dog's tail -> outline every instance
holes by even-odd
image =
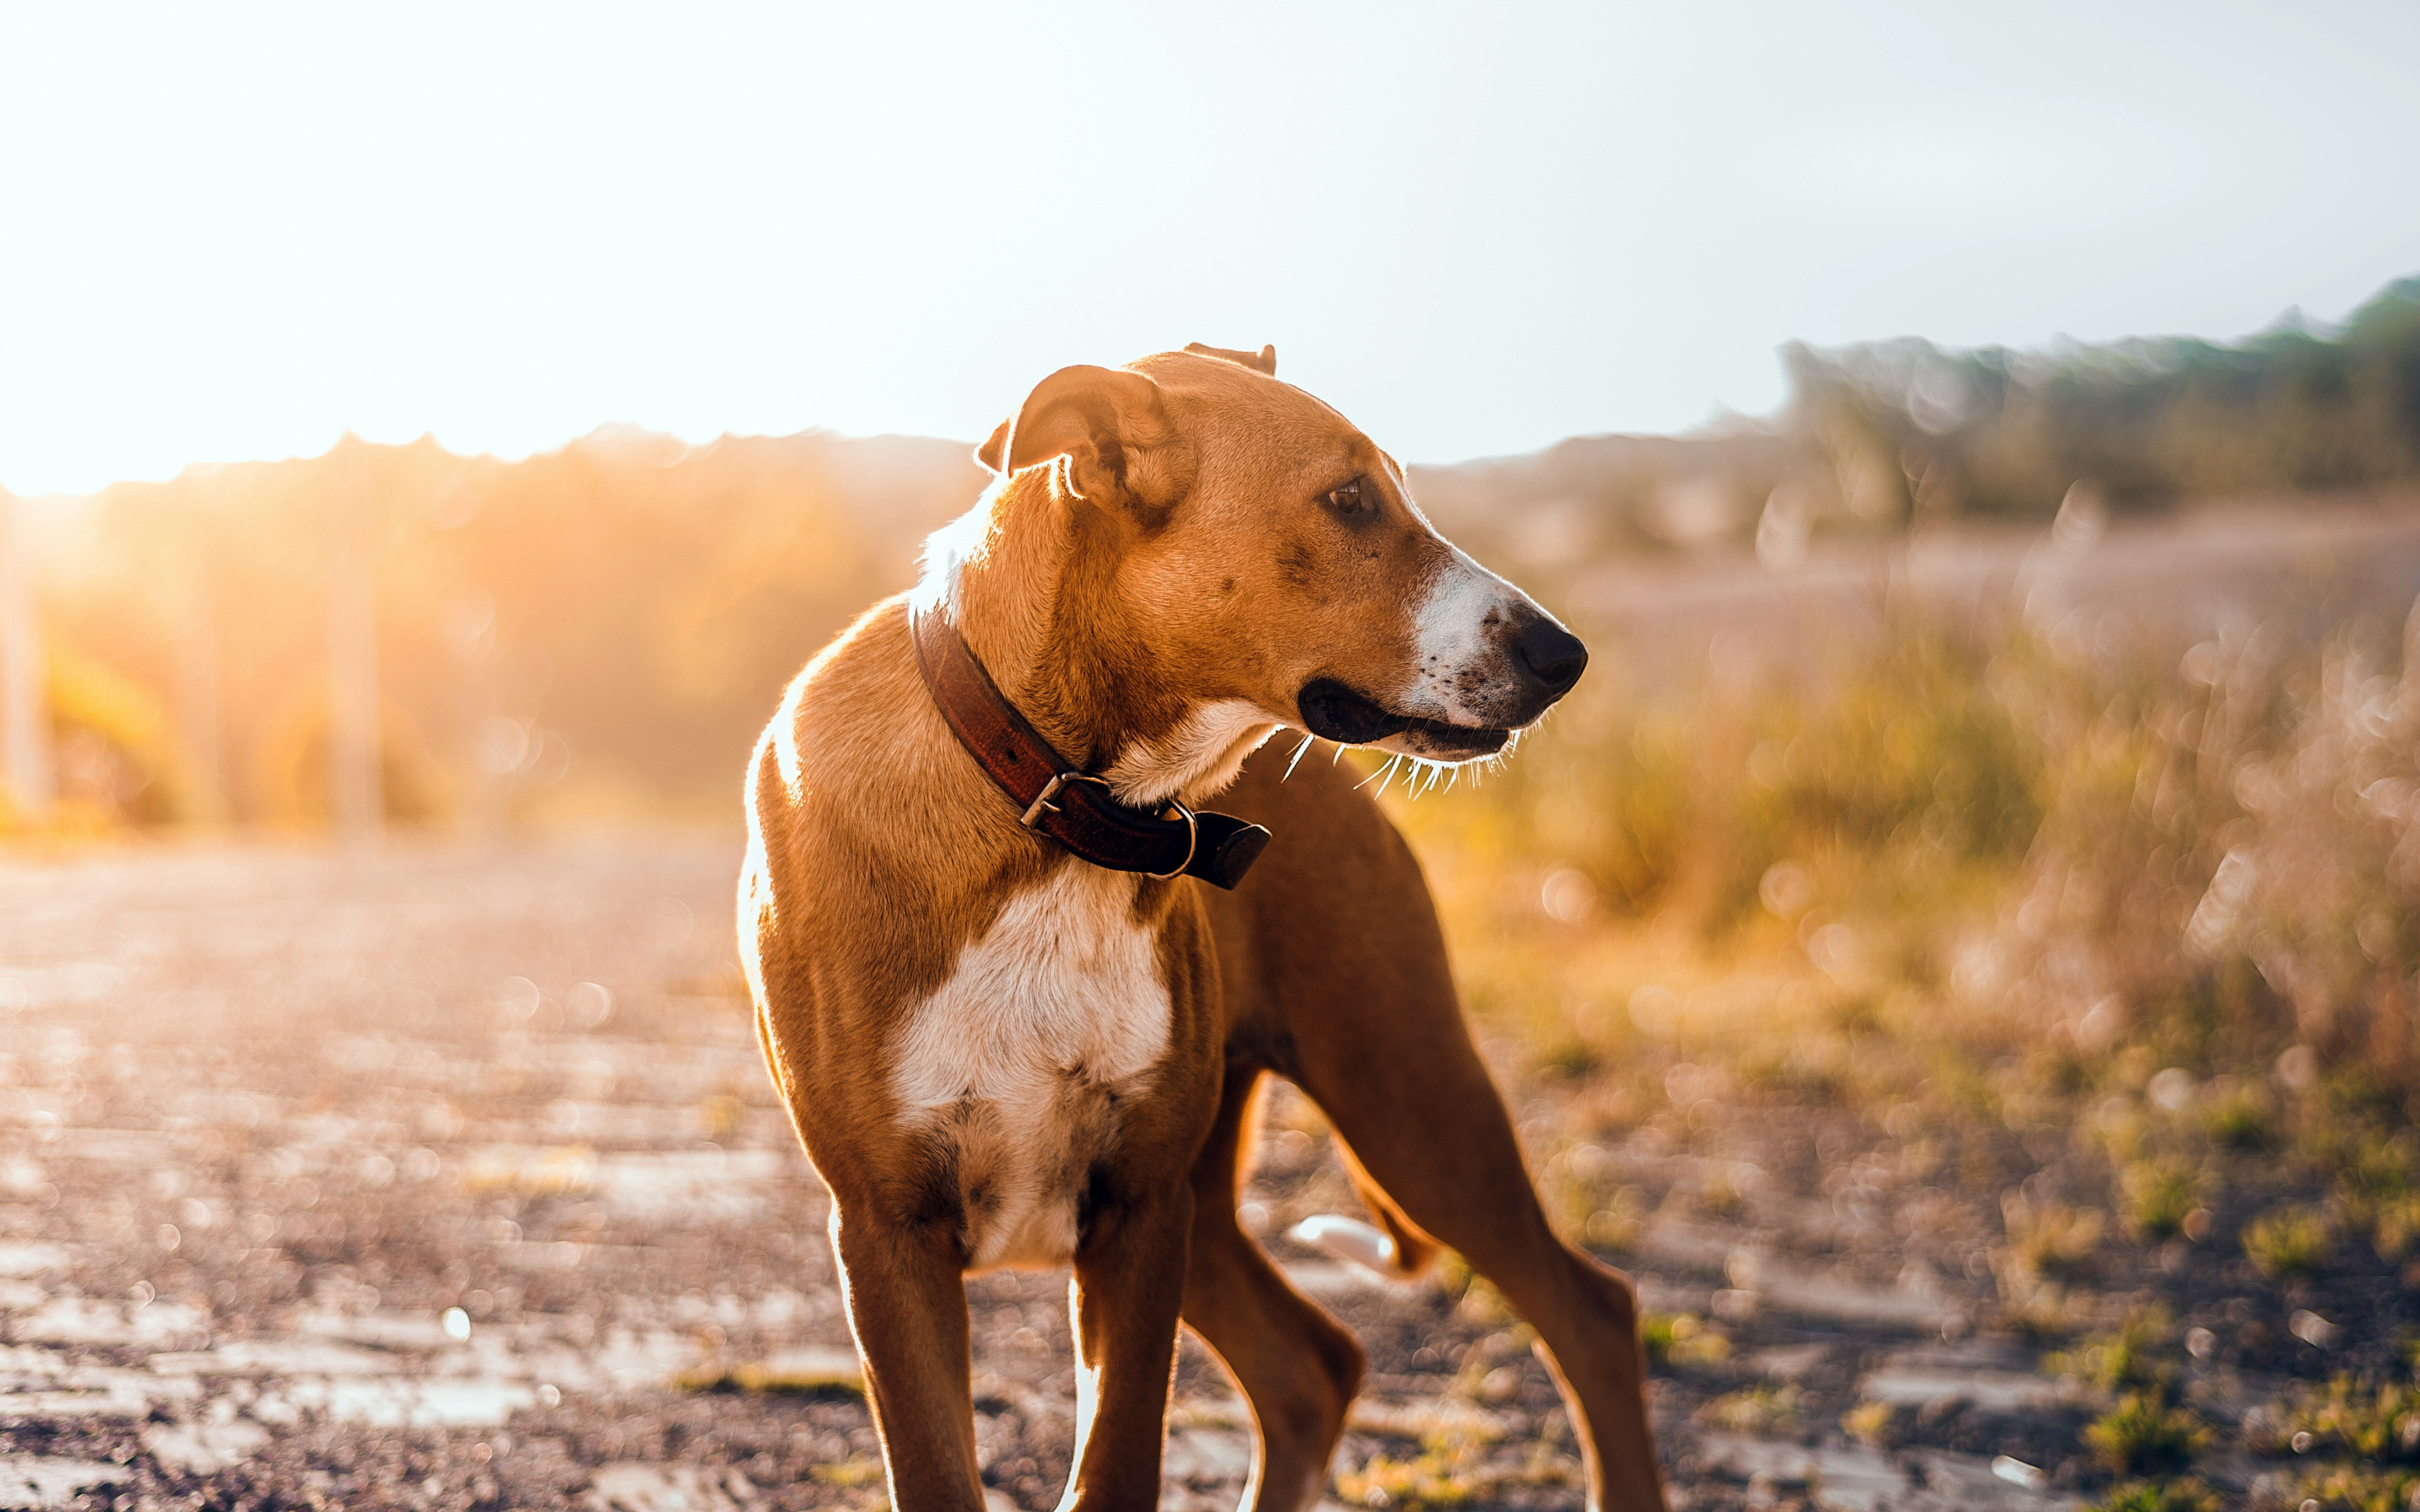
[[[1438,1243],[1410,1220],[1340,1138],[1336,1147],[1361,1203],[1378,1224],[1377,1227],[1338,1215],[1324,1214],[1303,1221],[1289,1235],[1393,1279],[1408,1279],[1424,1272],[1439,1249]]]

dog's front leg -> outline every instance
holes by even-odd
[[[936,1223],[902,1223],[835,1200],[831,1219],[831,1236],[846,1312],[867,1375],[867,1396],[882,1445],[892,1506],[906,1512],[981,1512],[985,1504],[973,1436],[969,1315],[956,1239]]]
[[[1155,1507],[1159,1498],[1161,1456],[1187,1259],[1193,1199],[1187,1186],[1175,1184],[1106,1216],[1096,1216],[1079,1250],[1070,1288],[1073,1333],[1077,1350],[1077,1465],[1059,1512],[1101,1512]]]

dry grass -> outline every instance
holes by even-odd
[[[1850,1410],[1840,1419],[1841,1428],[1852,1438],[1873,1448],[1889,1448],[1896,1443],[1897,1412],[1893,1404],[1868,1400]]]
[[[2157,1392],[2138,1392],[2126,1395],[2116,1407],[2085,1428],[2085,1441],[2107,1468],[2120,1475],[2181,1467],[2210,1445],[2210,1433],[2188,1410],[2168,1405]]]
[[[2311,1435],[2304,1449],[2342,1452],[2369,1462],[2420,1461],[2420,1383],[2361,1381],[2340,1374],[2321,1389],[2306,1389],[2287,1404],[2278,1420],[2277,1435],[2290,1444],[2300,1433]]]
[[[2146,1309],[2131,1313],[2117,1331],[2088,1336],[2069,1349],[2047,1355],[2042,1363],[2048,1372],[2074,1377],[2102,1392],[2112,1394],[2130,1389],[2168,1387],[2176,1376],[2177,1363],[2164,1354],[2175,1333],[2172,1321],[2163,1309]]]
[[[2334,1230],[2325,1214],[2307,1207],[2280,1207],[2259,1216],[2245,1227],[2242,1240],[2244,1251],[2263,1275],[2274,1280],[2314,1274],[2322,1267],[2333,1246]]]
[[[2317,1506],[2322,1512],[2408,1512],[2415,1494],[2420,1494],[2420,1476],[2408,1470],[2363,1466],[2338,1466],[2299,1478],[2293,1489],[2302,1507]]]
[[[1752,1386],[1718,1397],[1699,1412],[1699,1422],[1730,1432],[1760,1436],[1793,1433],[1802,1427],[1799,1389],[1795,1385],[1764,1383]]]
[[[2164,1482],[2135,1481],[2115,1487],[2106,1498],[2093,1504],[2093,1512],[2220,1512],[2221,1501],[2205,1484],[2191,1478]]]
[[[2195,1212],[2202,1208],[2204,1180],[2195,1167],[2180,1158],[2135,1160],[2119,1170],[2118,1182],[2122,1213],[2130,1229],[2148,1240],[2165,1240],[2185,1232]]]
[[[1589,684],[1512,760],[1446,799],[1389,799],[1429,857],[1473,1008],[1563,1101],[1578,1141],[1665,1119],[1685,1134],[1693,1108],[1762,1100],[1862,1109],[1919,1158],[1928,1127],[2075,1133],[2110,1161],[2110,1214],[2048,1196],[2008,1207],[2009,1312],[2057,1313],[2053,1278],[2092,1272],[2113,1229],[2144,1241],[2203,1241],[2244,1159],[2337,1190],[2332,1208],[2390,1255],[2420,1238],[2420,1153],[2407,1131],[2420,1079],[2420,660],[2395,636],[2350,627],[2298,651],[2268,632],[2220,637],[2169,660],[2036,634],[1901,622],[1884,640],[1841,652],[1824,676],[1683,688],[1640,703],[1610,680]],[[1644,1210],[1590,1171],[1548,1171],[1559,1214],[1609,1250],[1637,1243]],[[1694,1213],[1753,1223],[1753,1186],[1716,1173],[1683,1194]],[[2325,1262],[2304,1222],[2263,1229],[2257,1248],[2285,1272]]]
[[[2098,1252],[2106,1226],[2104,1215],[2094,1210],[2078,1209],[2056,1203],[2033,1204],[2012,1195],[2003,1201],[2003,1213],[2013,1259],[2028,1273],[2074,1273],[2085,1268]]]
[[[1650,1312],[1640,1316],[1639,1326],[1641,1344],[1651,1364],[1656,1366],[1704,1366],[1719,1365],[1731,1357],[1730,1337],[1693,1315]]]
[[[1841,991],[1914,987],[1973,1010],[2040,1008],[2070,1049],[2094,1053],[2133,1035],[2187,1065],[2243,1061],[2264,1075],[2278,1052],[2308,1039],[2319,1053],[2366,1051],[2391,1081],[2411,1072],[2405,957],[2420,963],[2420,679],[2385,669],[2376,645],[2351,633],[2301,659],[2258,635],[2198,645],[2176,666],[2078,652],[2024,632],[1985,638],[1912,624],[1876,649],[1848,654],[1831,679],[1747,690],[1705,688],[1652,708],[1630,707],[1620,687],[1590,686],[1512,762],[1449,803],[1402,804],[1404,818],[1484,882],[1488,913],[1534,903],[1545,879],[1574,872],[1586,886],[1562,887],[1563,939],[1590,940],[1632,924],[1680,952],[1793,962]],[[2258,1078],[2213,1087],[2200,1116],[2222,1144],[2257,1144],[2270,1137],[2275,1108]],[[1590,1044],[1589,1026],[1576,1024],[1553,1042]]]

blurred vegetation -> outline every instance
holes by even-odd
[[[85,501],[47,501],[44,602],[64,822],[71,827],[221,820],[317,828],[328,818],[330,587],[341,526],[366,531],[374,565],[384,796],[391,823],[472,823],[663,816],[732,817],[746,751],[790,675],[868,602],[912,580],[921,535],[965,507],[984,477],[961,444],[910,440],[733,439],[693,449],[661,437],[608,430],[520,464],[453,455],[427,440],[398,448],[349,441],[315,459],[193,469],[170,484],[118,486]]]
[[[2271,330],[2236,344],[2171,337],[2035,351],[1945,349],[1916,338],[1828,349],[1785,347],[1793,397],[1775,422],[1736,421],[1686,437],[1576,437],[1532,455],[1413,471],[1422,505],[1466,548],[1550,589],[1623,554],[1751,548],[1771,565],[1792,564],[1826,537],[1876,537],[1943,519],[2047,519],[2073,497],[2094,517],[2215,500],[2370,491],[2420,480],[2420,277],[2391,284],[2335,330],[2316,327],[2292,311]]]
[[[2117,507],[2155,503],[2198,495],[2336,489],[2420,475],[2420,277],[2390,285],[2336,331],[2316,330],[2297,316],[2240,345],[2176,337],[2035,353],[1995,348],[1951,352],[1914,339],[1824,352],[1797,345],[1787,350],[1801,423],[1831,455],[1860,514],[1898,517],[1920,509],[1987,515],[2048,515],[2082,479]]]
[[[394,822],[472,824],[673,815],[728,817],[744,753],[788,677],[856,611],[911,580],[922,536],[967,506],[985,478],[962,443],[899,438],[727,438],[705,447],[613,426],[518,463],[350,440],[314,459],[194,468],[166,485],[120,485],[85,500],[40,501],[44,612],[69,826],[224,820],[311,826],[326,822],[329,596],[339,540],[367,540],[374,586],[386,801]],[[1415,492],[1450,533],[1547,591],[1625,554],[1730,546],[1786,564],[1823,532],[1889,532],[1932,514],[2048,515],[2081,487],[2097,505],[2376,485],[2420,477],[2420,278],[2390,285],[2335,332],[2290,321],[2238,346],[2164,340],[2040,353],[1946,352],[1916,341],[1788,356],[1796,394],[1778,423],[1692,438],[1579,437],[1528,457],[1413,469]],[[2063,845],[2099,835],[2086,795],[2096,762],[2113,783],[2134,766],[2125,714],[2029,702],[1982,679],[1981,648],[1919,636],[1886,663],[1850,671],[1836,703],[1774,704],[1748,719],[1668,708],[1565,759],[1603,769],[1566,816],[1590,837],[1588,876],[1616,906],[1636,912],[1673,902],[1737,927],[1755,918],[1771,866],[1793,860],[1815,887],[1842,885],[1836,858],[1907,825],[1931,839],[1889,848],[1903,865],[1865,883],[1905,897],[1978,884],[2042,832]],[[1718,818],[1687,768],[1709,737],[1761,774]],[[2200,839],[2166,835],[2162,866],[2199,856]],[[2022,653],[1990,661],[2000,680],[2029,678]],[[2092,730],[2045,733],[2040,721],[2090,716]],[[2154,825],[2211,818],[2196,807]]]
[[[2170,1482],[2128,1482],[2115,1488],[2106,1499],[2093,1504],[2096,1512],[2218,1512],[2222,1502],[2200,1482],[2188,1478]]]
[[[2344,1175],[2364,1222],[2404,1233],[2412,1150],[2387,1139],[2395,1110],[2420,1081],[2412,977],[2420,963],[2420,619],[2408,628],[2347,623],[2324,646],[2293,647],[2253,628],[2195,643],[2180,658],[2059,644],[2034,632],[1911,616],[1872,643],[1838,648],[1827,675],[1702,687],[1660,699],[1592,678],[1511,759],[1443,801],[1394,800],[1434,858],[1478,999],[1516,1021],[1544,1066],[1589,1068],[1632,1063],[1641,1039],[1725,1058],[1746,1081],[1788,1092],[1883,1102],[1929,1078],[1934,1096],[2000,1108],[2022,1082],[2048,1100],[2115,1089],[2145,1097],[2145,1116],[2104,1129],[2127,1227],[2152,1238],[2190,1231],[2216,1191],[2198,1165],[2209,1149],[2257,1152],[2295,1136],[2275,1099],[2328,1075],[2342,1148],[2306,1150]],[[2036,1206],[2009,1215],[2037,1271],[2086,1255],[2086,1221]],[[1792,1026],[1724,1042],[1730,1026]],[[1893,1040],[1916,1047],[1898,1058],[1864,1050]],[[2305,1248],[2281,1219],[2278,1255]],[[1955,1051],[1956,1066],[1925,1064],[1925,1048]]]

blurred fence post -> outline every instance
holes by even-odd
[[[376,625],[375,511],[366,444],[349,433],[337,444],[331,496],[329,661],[332,697],[329,748],[332,821],[338,837],[356,841],[375,841],[382,818]]]
[[[55,798],[44,654],[36,607],[33,542],[18,500],[0,489],[0,734],[4,734],[8,795],[21,816],[38,822],[48,816]]]

